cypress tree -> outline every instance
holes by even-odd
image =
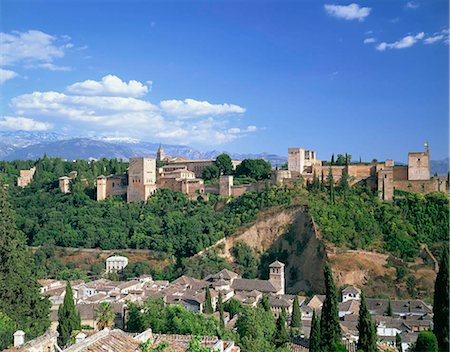
[[[269,302],[269,297],[267,295],[263,295],[263,296],[260,302],[259,301],[259,306],[265,310],[263,311],[270,312],[271,312],[271,310]]]
[[[376,342],[377,338],[375,325],[372,320],[365,300],[365,296],[363,292],[361,292],[361,300],[360,304],[359,313],[358,327],[359,337],[357,346],[357,350],[361,350],[367,352],[377,352],[378,350]]]
[[[331,267],[327,264],[324,268],[324,270],[326,297],[322,307],[320,326],[322,349],[325,352],[333,352],[337,344],[341,344],[342,337],[341,336],[341,330],[339,322],[338,307],[338,294],[332,275]]]
[[[291,324],[291,328],[294,334],[295,333],[299,333],[301,328],[301,313],[297,295],[294,298],[292,310]]]
[[[332,166],[335,162],[335,159],[334,154],[333,152],[331,159],[331,164]]]
[[[344,193],[348,190],[349,186],[349,177],[347,167],[344,167],[340,181],[340,185],[342,190]]]
[[[68,280],[66,287],[65,295],[63,303],[58,310],[58,326],[57,330],[59,334],[59,340],[62,346],[66,346],[70,342],[73,332],[81,329],[81,323],[79,314],[76,310],[74,301],[73,294],[70,282]]]
[[[15,214],[8,201],[4,184],[0,182],[0,312],[10,318],[17,328],[22,330],[30,336],[37,336],[45,332],[50,325],[49,315],[50,311],[50,302],[40,294],[40,286],[33,270],[33,260],[31,254],[27,245],[25,236],[17,229],[16,225]]]
[[[388,306],[386,311],[386,315],[389,316],[391,316],[392,318],[393,314],[392,308],[391,303],[391,302],[389,299],[388,304]]]
[[[222,331],[225,327],[224,316],[224,309],[222,297],[222,294],[219,290],[218,301],[218,307],[217,307],[219,312],[220,320],[220,327]]]
[[[436,278],[435,285],[434,298],[433,311],[434,333],[438,341],[439,351],[449,351],[449,254],[447,249],[444,249],[442,254],[438,273]]]
[[[324,175],[323,169],[322,168],[321,175],[321,179],[320,190],[323,191],[324,191],[325,188]]]
[[[205,313],[208,314],[212,314],[213,312],[212,302],[211,295],[209,288],[210,287],[206,287],[205,300]]]
[[[329,188],[330,196],[330,200],[333,204],[334,202],[334,192],[335,194],[334,185],[334,178],[333,176],[331,167],[329,168],[329,172],[327,178],[327,179],[330,189]]]
[[[321,344],[320,323],[320,319],[316,314],[314,309],[312,318],[310,334],[309,339],[309,351],[312,352],[321,352]]]
[[[288,333],[286,329],[286,314],[284,309],[283,309],[278,318],[276,324],[276,330],[274,338],[275,342],[276,347],[282,347],[286,345],[290,340]]]

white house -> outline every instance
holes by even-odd
[[[128,258],[121,256],[112,256],[106,259],[106,272],[119,271],[124,269],[128,264]]]

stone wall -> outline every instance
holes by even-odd
[[[127,175],[125,174],[123,175],[114,175],[107,177],[106,182],[106,196],[118,196],[123,195],[127,193]]]
[[[393,181],[393,187],[398,190],[417,192],[421,193],[442,192],[446,190],[446,177],[433,177],[428,180],[401,180]]]

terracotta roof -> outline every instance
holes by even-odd
[[[273,286],[273,285],[270,281],[266,280],[240,279],[235,279],[232,284],[232,288],[237,291],[252,291],[254,290],[259,291],[263,293],[275,293],[279,291]]]
[[[135,340],[132,336],[118,329],[112,330],[105,329],[97,333],[88,337],[80,343],[75,344],[64,350],[67,352],[80,352],[84,351],[89,352],[105,352],[109,351],[132,352],[139,351],[139,341]]]

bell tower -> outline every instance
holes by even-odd
[[[277,294],[285,294],[285,277],[284,272],[285,268],[285,264],[280,262],[277,259],[276,261],[269,265],[269,280],[275,287],[278,291]]]
[[[160,144],[158,149],[157,152],[156,158],[159,162],[163,161],[165,157],[165,153],[163,147],[162,149],[162,144]]]

